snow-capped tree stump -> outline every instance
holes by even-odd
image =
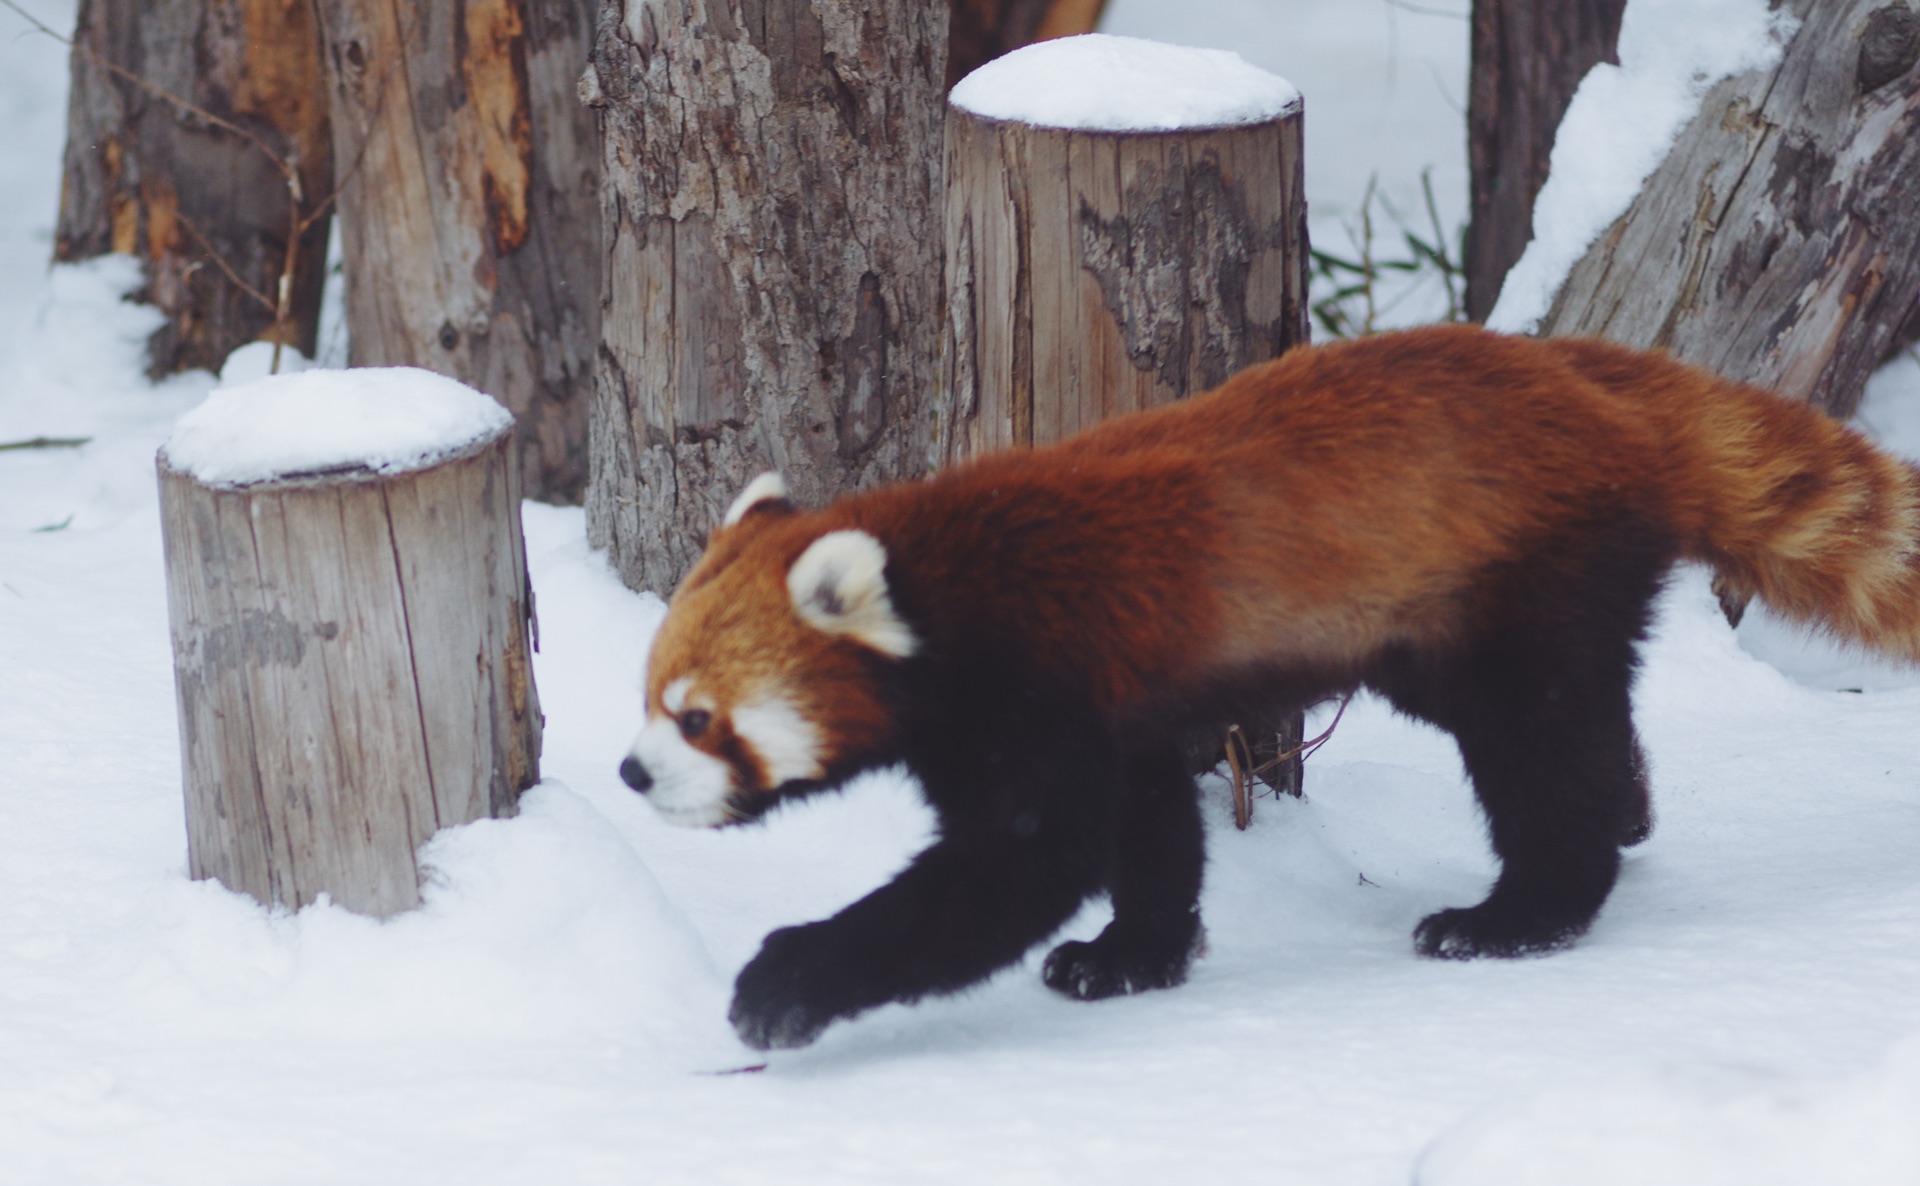
[[[949,460],[1007,446],[1049,444],[1110,416],[1161,405],[1207,388],[1308,338],[1306,207],[1302,176],[1302,105],[1293,87],[1229,54],[1098,35],[1037,43],[986,65],[954,88],[947,124],[948,393],[935,445]]]
[[[1545,334],[1602,336],[1634,346],[1667,348],[1686,361],[1814,403],[1846,417],[1920,300],[1920,220],[1912,201],[1920,182],[1920,11],[1888,0],[1784,0],[1775,6],[1798,20],[1798,29],[1774,65],[1733,77],[1715,86],[1631,206],[1571,270],[1539,328]]]
[[[223,391],[183,421],[158,460],[192,877],[212,877],[265,903],[299,908],[325,894],[348,909],[384,917],[420,902],[416,851],[438,828],[515,812],[519,792],[536,781],[542,722],[530,667],[531,602],[519,524],[520,486],[507,413],[478,394],[423,372],[333,372],[333,376],[407,376],[407,382],[356,380],[364,390],[341,392],[342,380],[314,372]],[[378,425],[381,412],[367,400],[407,401],[425,378],[452,409],[419,411],[382,441],[376,427],[362,448],[331,449],[326,417]],[[283,423],[233,427],[252,412]]]
[[[954,88],[948,111],[946,229],[948,304],[946,398],[937,409],[935,448],[950,462],[997,449],[1054,443],[1109,417],[1165,404],[1215,386],[1237,371],[1310,339],[1301,97],[1291,85],[1228,54],[1096,35],[1041,42],[988,63]],[[1228,729],[1241,827],[1254,774],[1282,793],[1299,794],[1301,715],[1289,712]],[[1223,738],[1209,735],[1194,741],[1193,766],[1208,770],[1222,759]]]

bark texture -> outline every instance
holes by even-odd
[[[1545,181],[1556,132],[1579,82],[1596,63],[1617,63],[1617,40],[1626,0],[1475,0],[1472,10],[1471,64],[1468,111],[1471,217],[1464,254],[1466,313],[1474,321],[1484,320],[1495,304],[1505,277],[1532,237],[1532,205]]]
[[[1195,394],[1309,337],[1300,109],[1268,124],[1173,133],[1120,134],[1045,128],[981,118],[955,108],[948,117],[946,229],[950,326],[946,389],[935,440],[944,460],[1004,447],[1053,443],[1103,419]]]
[[[1843,418],[1854,410],[1867,377],[1883,358],[1920,298],[1920,221],[1912,200],[1920,187],[1920,18],[1909,5],[1878,0],[1782,0],[1800,24],[1777,66],[1720,82],[1631,207],[1573,268],[1541,326],[1542,333],[1599,335],[1634,346],[1666,348],[1687,361],[1812,402]]]
[[[163,526],[182,741],[191,874],[294,909],[325,893],[352,910],[383,917],[419,904],[417,848],[441,827],[515,812],[519,793],[537,780],[542,723],[529,662],[530,600],[519,528],[519,490],[508,435],[504,434],[427,469],[384,477],[362,472],[286,479],[240,488],[207,486],[160,461]]]
[[[948,89],[984,63],[1033,42],[1094,31],[1105,6],[1105,0],[951,0],[951,20],[945,84]]]
[[[897,0],[652,0],[604,9],[586,90],[604,110],[606,273],[588,509],[590,534],[631,587],[668,592],[691,566],[725,507],[753,475],[777,468],[802,503],[822,503],[841,491],[926,472],[941,316],[939,220],[941,79],[946,56],[947,9]]]
[[[579,502],[586,484],[588,404],[599,312],[599,151],[594,117],[580,102],[576,84],[586,63],[593,7],[589,0],[534,5],[524,0],[439,0],[413,5],[345,0],[314,6],[324,23],[336,148],[346,176],[340,199],[347,279],[347,317],[352,365],[416,365],[458,378],[500,399],[516,416],[519,454],[527,496],[554,502]]]
[[[308,0],[82,0],[76,32],[55,259],[74,262],[114,251],[141,257],[147,282],[143,296],[168,317],[149,343],[149,371],[154,377],[192,368],[218,368],[230,351],[272,331],[295,202],[280,168],[260,147],[155,93],[156,89],[248,130],[277,155],[298,162],[301,211],[312,213],[333,187],[332,147],[316,31]],[[289,298],[290,319],[280,336],[309,355],[314,351],[329,223],[323,216],[299,236]],[[148,84],[114,73],[109,62]]]

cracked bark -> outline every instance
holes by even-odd
[[[340,199],[352,365],[416,365],[455,377],[493,395],[515,413],[518,455],[527,496],[549,502],[580,502],[587,478],[587,422],[599,317],[599,149],[594,118],[577,96],[597,0],[536,4],[521,0],[435,0],[420,4],[346,0],[313,6],[322,23],[331,90],[335,150],[346,176]]]
[[[1593,334],[1640,347],[1663,347],[1689,362],[1811,402],[1842,418],[1856,408],[1866,380],[1888,352],[1920,301],[1920,223],[1910,198],[1920,187],[1920,19],[1908,4],[1878,0],[1782,0],[1801,24],[1776,66],[1718,83],[1631,207],[1573,268],[1541,325],[1542,334]]]
[[[332,190],[333,165],[317,35],[306,0],[84,0],[77,22],[55,258],[68,263],[116,251],[140,257],[146,282],[141,296],[168,318],[148,343],[148,370],[154,377],[194,368],[218,369],[230,351],[271,332],[276,315],[211,260],[215,254],[257,293],[273,298],[285,260],[290,221],[289,192],[279,170],[259,148],[104,68],[98,58],[261,137],[274,151],[297,161],[307,210]],[[310,355],[314,352],[329,223],[322,217],[301,236],[291,295],[288,342]]]
[[[926,472],[942,303],[939,223],[941,79],[946,57],[947,10],[895,0],[676,0],[604,7],[583,92],[602,111],[605,140],[603,328],[593,409],[592,475],[587,496],[590,535],[631,587],[666,593],[696,560],[708,531],[746,481],[765,469],[781,470],[798,500],[818,505],[840,492]]]

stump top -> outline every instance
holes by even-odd
[[[423,468],[512,428],[512,415],[491,398],[452,379],[416,367],[310,371],[269,377],[215,391],[207,400],[180,418],[162,450],[163,463],[208,485],[244,485],[277,479],[358,470],[384,474]]]
[[[1033,43],[986,64],[965,77],[949,94],[956,108],[981,117],[1047,127],[1108,132],[1159,132],[1265,123],[1297,111],[1302,97],[1292,83],[1252,65],[1231,51],[1191,48],[1130,37],[1088,34]]]

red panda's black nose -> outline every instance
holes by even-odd
[[[624,759],[619,768],[619,773],[622,779],[629,787],[638,792],[647,792],[653,784],[653,778],[636,757],[630,755]]]

